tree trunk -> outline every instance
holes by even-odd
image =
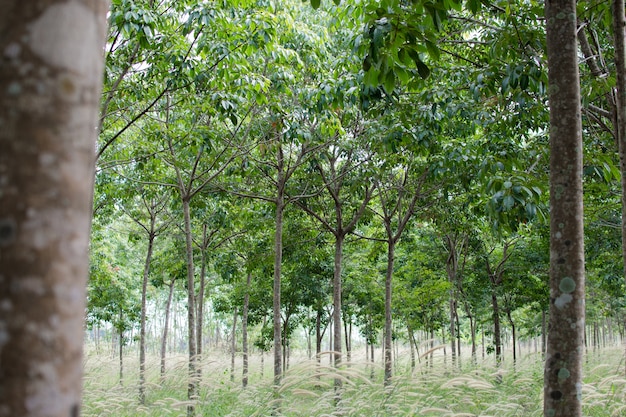
[[[616,107],[617,113],[615,131],[618,141],[618,145],[620,161],[620,165],[622,176],[621,180],[622,192],[622,255],[624,262],[624,275],[626,278],[626,52],[625,31],[626,21],[623,1],[613,0],[612,5],[613,24],[615,55],[616,75]]]
[[[248,384],[248,368],[249,364],[248,351],[248,333],[247,329],[248,325],[249,297],[249,290],[250,292],[252,274],[248,271],[246,282],[246,288],[244,296],[244,302],[242,314],[242,353],[243,359],[242,382],[242,386],[245,388]]]
[[[475,364],[476,362],[477,353],[476,350],[476,321],[474,317],[470,315],[469,316],[470,323],[471,345],[471,354],[472,360]]]
[[[373,364],[376,360],[376,350],[374,344],[374,340],[372,340],[372,342],[370,345],[370,359]],[[372,319],[371,315],[370,318],[370,324],[372,320]],[[373,369],[372,367],[372,373],[373,371],[374,367]]]
[[[511,311],[507,308],[506,312],[508,320],[511,326],[512,332],[512,337],[513,357],[513,361],[515,365],[515,363],[517,358],[516,341],[516,331],[515,324],[512,318]]]
[[[542,310],[542,321],[541,348],[541,352],[543,357],[545,358],[546,351],[547,345],[547,319],[545,310]]]
[[[456,289],[457,283],[458,257],[455,240],[450,235],[445,236],[449,252],[447,260],[446,267],[448,278],[450,284],[449,297],[449,323],[451,348],[452,364],[454,367],[456,360],[456,327],[455,318],[457,313],[456,310]]]
[[[119,332],[118,345],[119,367],[119,383],[121,387],[123,384],[123,351],[124,339],[123,335],[124,331],[120,329]]]
[[[4,307],[0,311],[0,416],[44,415],[55,416],[79,415],[82,387],[85,293],[89,263],[88,247],[92,206],[96,131],[103,65],[103,53],[108,5],[106,1],[82,1],[62,2],[43,0],[36,3],[6,0],[0,14],[0,49],[2,56],[0,67],[0,228],[0,297]]]
[[[280,383],[282,375],[282,357],[281,332],[282,328],[281,317],[281,277],[282,255],[283,224],[284,208],[284,197],[280,191],[276,203],[276,217],[274,251],[274,272],[273,295],[273,327],[274,349],[274,383],[277,387]]]
[[[96,353],[99,354],[100,354],[100,327],[98,322],[95,326],[94,332],[95,336],[95,341]]]
[[[342,304],[342,280],[341,276],[342,270],[342,255],[344,236],[341,234],[337,234],[335,244],[334,268],[333,287],[333,338],[334,364],[337,368],[341,365],[342,347],[341,316]],[[335,380],[335,386],[341,386],[341,380],[337,378]]]
[[[412,373],[415,369],[416,363],[416,353],[417,345],[413,342],[415,342],[414,338],[414,334],[413,330],[411,326],[407,326],[407,332],[409,340],[410,352],[410,364]]]
[[[174,278],[169,285],[168,297],[165,310],[164,326],[161,344],[160,359],[160,375],[162,382],[165,376],[166,367],[165,365],[167,341],[169,327],[169,323],[171,307],[173,297],[175,282]]]
[[[322,339],[321,326],[321,314],[322,314],[321,310],[317,310],[316,321],[316,360],[319,365],[321,358],[320,356],[321,352]]]
[[[205,292],[206,270],[207,225],[203,224],[202,244],[200,248],[201,254],[201,266],[199,288],[196,303],[197,314],[196,319],[196,343],[197,341],[196,355],[198,363],[197,374],[200,380],[202,372],[201,366],[203,343],[204,305]]]
[[[576,0],[551,0],[546,3],[546,19],[550,116],[550,298],[549,332],[544,377],[544,415],[556,417],[581,417],[583,335],[585,327],[583,204],[582,189],[582,137],[578,59],[576,13]]]
[[[312,358],[312,333],[315,329],[307,326],[309,325],[307,325],[306,330],[307,351],[307,356],[310,361]],[[310,314],[310,310],[309,312],[308,317],[309,320],[311,318]]]
[[[231,366],[230,379],[232,383],[235,378],[235,370],[236,348],[236,334],[237,322],[238,312],[235,306],[233,316],[233,320],[231,336],[231,348],[230,346],[231,354]]]
[[[288,368],[288,344],[289,324],[290,316],[288,313],[284,319],[284,322],[282,328],[282,334],[281,332],[282,337],[281,341],[282,345],[282,361],[283,366],[282,370],[284,374]]]
[[[147,290],[150,268],[151,259],[152,255],[155,236],[153,232],[155,227],[155,217],[151,218],[150,232],[148,239],[148,247],[144,267],[142,282],[141,310],[140,323],[140,341],[139,370],[139,401],[141,405],[145,404],[145,371],[146,349],[146,312]]]
[[[192,417],[195,413],[195,401],[198,395],[197,376],[197,349],[195,319],[195,285],[194,272],[193,249],[189,198],[183,196],[182,200],[183,206],[185,238],[186,239],[187,273],[187,283],[188,303],[187,307],[188,329],[188,372],[189,376],[188,387],[188,399],[190,403],[187,407],[187,415]]]
[[[481,323],[481,344],[482,358],[484,361],[485,357],[485,340],[484,327]]]
[[[344,334],[346,353],[346,358],[347,362],[351,362],[351,335],[352,323],[351,319],[349,317],[345,318],[343,322],[344,328]]]
[[[453,367],[456,360],[456,325],[455,321],[456,313],[456,306],[455,293],[453,288],[450,289],[449,307],[450,311],[449,318],[450,340],[452,361]]]
[[[619,155],[620,159],[622,199],[622,257],[624,265],[624,276],[626,280],[626,45],[625,32],[626,22],[624,4],[623,0],[612,0],[612,7],[615,56],[616,76],[616,119],[617,125],[615,129],[618,142]],[[624,347],[626,355],[626,343]]]
[[[459,318],[458,309],[455,309],[455,313],[456,333],[457,349],[458,363],[459,367],[461,364],[461,342],[460,323]]]
[[[264,376],[264,364],[265,356],[264,354],[265,352],[262,348],[261,353],[261,365],[260,374],[262,380]],[[267,317],[264,313],[263,320],[263,327],[264,329],[267,324]]]
[[[494,289],[491,294],[492,300],[493,315],[494,331],[494,343],[495,347],[496,363],[499,365],[502,359],[502,352],[501,331],[500,320],[499,307],[498,303],[497,296]]]
[[[384,385],[388,385],[392,376],[392,305],[392,281],[395,253],[395,242],[391,240],[388,243],[387,266],[385,284],[385,342],[384,379]]]

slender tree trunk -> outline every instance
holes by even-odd
[[[96,353],[99,354],[100,354],[100,327],[98,322],[95,327],[95,332],[94,330],[95,336],[95,341]]]
[[[306,330],[307,352],[307,356],[310,361],[312,358],[312,333],[315,329],[307,326]],[[309,314],[309,319],[311,318]]]
[[[410,350],[410,364],[412,373],[415,369],[416,363],[416,358],[415,354],[416,354],[417,345],[414,344],[415,340],[414,339],[414,334],[413,330],[411,326],[407,326],[407,331],[409,340]]]
[[[284,197],[280,191],[276,203],[276,224],[274,248],[274,276],[273,299],[273,315],[274,349],[274,383],[277,387],[280,383],[282,375],[282,352],[281,331],[282,327],[281,318],[281,277],[282,255],[283,222],[284,210]]]
[[[508,320],[511,326],[512,334],[513,359],[514,365],[515,363],[517,358],[517,354],[516,345],[517,347],[516,340],[516,331],[515,324],[512,318],[511,311],[507,309],[506,312]]]
[[[455,321],[457,305],[456,300],[457,273],[458,267],[458,256],[456,248],[456,241],[449,235],[445,237],[449,253],[446,266],[448,278],[450,284],[449,297],[449,322],[452,363],[453,367],[456,362],[456,325]]]
[[[582,171],[582,137],[578,59],[576,13],[576,0],[551,0],[546,2],[546,17],[550,118],[550,301],[549,330],[544,379],[544,415],[555,417],[579,417],[582,413],[582,364],[585,321],[585,306],[584,283],[585,278],[583,216]]]
[[[155,217],[151,218],[150,232],[148,239],[148,247],[144,267],[142,282],[141,310],[140,323],[140,335],[139,376],[139,401],[141,405],[145,404],[145,371],[146,349],[146,313],[147,289],[152,255],[154,242],[155,237],[153,233],[155,225]]]
[[[458,309],[456,309],[455,312],[456,333],[457,348],[458,364],[460,367],[461,363],[461,342],[460,323],[459,318]]]
[[[421,364],[420,355],[418,344],[416,339],[415,332],[413,331],[410,337],[411,337],[411,340],[414,346],[417,358],[417,362]]]
[[[484,361],[485,357],[485,340],[484,327],[481,323],[481,344],[482,358]]]
[[[198,363],[197,374],[199,384],[202,372],[201,360],[202,362],[203,338],[204,310],[205,287],[206,281],[206,253],[207,225],[203,224],[202,244],[200,248],[201,254],[201,266],[199,288],[196,303],[197,314],[196,321],[196,343],[197,341],[196,355]]]
[[[385,346],[384,375],[384,384],[388,385],[392,376],[392,296],[392,281],[395,253],[395,242],[389,239],[388,243],[387,266],[385,284]]]
[[[248,347],[248,329],[247,331],[248,323],[249,301],[252,274],[248,271],[246,282],[246,288],[244,296],[244,302],[242,314],[242,353],[243,359],[242,382],[242,386],[245,388],[248,384],[248,371],[249,361],[248,354],[249,356]]]
[[[615,58],[616,72],[616,96],[617,124],[615,128],[618,144],[622,177],[621,181],[622,191],[622,255],[624,262],[624,275],[626,278],[626,53],[625,30],[626,22],[624,6],[624,1],[612,0],[613,29],[614,35]]]
[[[334,269],[333,286],[333,338],[334,363],[337,368],[341,365],[342,348],[341,316],[342,304],[342,279],[341,275],[342,271],[342,255],[344,236],[337,233],[335,243]],[[341,379],[335,379],[335,386],[341,386]]]
[[[282,328],[282,349],[283,366],[282,370],[284,374],[288,368],[288,347],[289,321],[291,315],[287,314],[284,321]]]
[[[160,361],[160,374],[161,380],[162,382],[165,376],[166,366],[166,356],[167,340],[168,336],[170,315],[175,283],[174,278],[169,285],[168,297],[166,305],[165,312],[164,325],[162,338],[161,342]]]
[[[234,382],[235,376],[235,370],[236,348],[236,333],[238,313],[237,309],[235,306],[233,316],[233,320],[231,336],[231,348],[230,346],[231,354],[231,367],[230,378],[231,382]]]
[[[502,358],[502,348],[501,333],[500,318],[499,307],[497,297],[494,289],[491,294],[492,302],[493,313],[494,333],[494,339],[496,360],[498,366],[501,362]]]
[[[372,341],[372,342],[370,345],[370,362],[374,363],[375,361],[376,363],[376,349],[374,345],[374,341]],[[374,368],[372,368],[372,372],[374,372]],[[371,320],[371,315],[370,318]]]
[[[625,32],[626,22],[624,6],[623,0],[612,0],[612,7],[615,56],[616,76],[616,120],[617,124],[615,128],[618,144],[620,163],[622,196],[622,255],[624,266],[624,276],[626,280],[626,40]],[[626,356],[626,342],[624,346]]]
[[[322,335],[321,332],[321,314],[322,314],[321,310],[317,310],[316,321],[316,360],[318,364],[320,363],[321,359],[320,354],[321,356]]]
[[[188,385],[188,399],[190,403],[187,407],[187,415],[191,416],[195,415],[195,401],[198,395],[197,376],[197,353],[196,330],[195,324],[196,320],[195,315],[195,285],[194,272],[193,249],[191,224],[190,209],[190,202],[188,198],[182,197],[183,208],[185,237],[186,241],[187,271],[187,281],[188,303],[187,307],[188,329],[188,350],[189,354],[188,363],[189,380]]]
[[[85,301],[85,291],[89,265],[88,246],[91,220],[97,119],[103,69],[103,52],[108,4],[105,0],[60,2],[45,0],[34,3],[15,0],[4,1],[0,15],[0,50],[2,54],[0,70],[0,233],[0,298],[6,308],[0,309],[0,416],[44,415],[53,417],[80,415],[82,383]]]
[[[470,324],[471,342],[471,354],[472,360],[475,364],[476,362],[477,357],[476,336],[476,322],[475,318],[471,315],[469,315]]]
[[[541,352],[543,357],[545,358],[546,351],[547,345],[547,318],[546,311],[542,309],[542,324],[541,345]]]
[[[349,338],[348,331],[348,324],[346,318],[344,317],[342,321],[343,328],[344,344],[346,352],[346,359],[349,363],[349,343],[348,336]]]
[[[119,383],[121,387],[123,384],[123,373],[124,375],[123,366],[123,347],[124,343],[123,330],[119,329],[118,340],[118,345],[119,367]],[[121,317],[121,313],[120,311],[120,315]]]

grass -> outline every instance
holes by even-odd
[[[493,363],[493,358],[473,364],[465,357],[459,369],[453,369],[442,355],[437,356],[432,366],[421,362],[413,372],[403,359],[398,362],[391,385],[382,385],[382,369],[357,358],[348,366],[336,371],[325,363],[318,366],[315,362],[300,358],[294,359],[277,392],[272,389],[272,365],[266,356],[264,377],[257,359],[252,360],[249,387],[242,389],[240,363],[234,383],[230,381],[230,360],[227,356],[210,358],[202,362],[203,372],[196,415],[211,417],[215,416],[244,417],[277,415],[289,417],[302,416],[386,417],[393,416],[482,417],[542,416],[543,363],[539,354],[527,356],[514,365],[506,362],[498,369]],[[124,385],[119,385],[118,359],[90,354],[85,361],[85,386],[83,412],[84,417],[186,416],[187,363],[184,355],[168,359],[168,371],[165,379],[160,381],[157,359],[153,358],[148,362],[146,406],[138,404],[138,361],[132,357],[125,358]],[[583,411],[585,417],[614,417],[626,415],[626,378],[624,374],[623,351],[619,349],[606,349],[586,356],[583,395]],[[342,381],[339,400],[334,387],[335,378]],[[280,414],[275,411],[280,403]]]

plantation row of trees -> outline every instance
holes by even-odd
[[[144,403],[147,326],[156,298],[166,296],[163,331],[167,332],[172,298],[185,292],[189,362],[188,415],[194,415],[209,307],[241,320],[244,370],[248,359],[248,325],[264,324],[259,346],[273,351],[274,383],[280,385],[291,334],[299,326],[315,337],[318,353],[324,332],[332,333],[333,364],[339,368],[350,356],[353,325],[371,346],[381,330],[384,334],[384,383],[393,381],[392,329],[406,329],[408,342],[415,346],[417,331],[446,336],[454,363],[460,354],[459,341],[466,337],[475,354],[479,327],[490,327],[497,362],[502,356],[502,329],[538,334],[548,318],[545,382],[545,415],[580,416],[581,357],[586,313],[596,321],[623,322],[623,295],[626,218],[622,214],[626,183],[626,92],[623,2],[569,1],[533,2],[430,0],[331,3],[251,0],[220,2],[114,0],[108,18],[103,90],[98,123],[93,120],[101,62],[99,25],[88,23],[103,15],[103,2],[42,3],[35,7],[12,5],[0,20],[1,46],[0,157],[0,218],[1,276],[0,341],[2,369],[0,383],[13,388],[0,394],[1,413],[24,414],[26,406],[45,408],[44,398],[63,397],[55,406],[59,415],[77,415],[80,371],[62,367],[81,350],[75,342],[82,302],[85,245],[92,164],[89,132],[97,125],[96,166],[87,322],[94,327],[106,322],[117,329],[122,350],[125,331],[139,323],[139,401]],[[67,393],[42,391],[43,387],[67,387]],[[336,394],[341,395],[341,379],[335,379]],[[33,363],[41,364],[42,372],[32,372]]]
[[[318,354],[325,331],[332,334],[335,366],[350,357],[352,326],[372,345],[384,330],[385,382],[392,378],[392,328],[404,328],[413,347],[417,330],[434,334],[444,328],[453,362],[464,338],[475,355],[479,328],[488,326],[496,359],[501,360],[503,327],[510,329],[513,337],[545,335],[549,313],[548,104],[544,8],[535,2],[426,2],[411,6],[398,2],[325,4],[319,11],[298,2],[230,2],[223,4],[115,1],[111,13],[98,152],[88,323],[110,322],[120,333],[139,324],[142,402],[146,335],[147,303],[158,294],[187,293],[189,374],[199,378],[198,360],[203,353],[207,305],[242,322],[244,370],[249,350],[247,326],[263,324],[259,347],[273,350],[275,383],[280,383],[291,333],[301,325],[315,338]],[[623,276],[620,257],[620,177],[616,138],[615,72],[610,11],[605,3],[581,2],[577,6],[583,102],[586,212],[588,314],[592,323],[608,317],[623,323]],[[570,171],[575,164],[568,145],[556,154]],[[190,378],[189,399],[197,396],[197,378]],[[162,313],[168,323],[170,300]]]

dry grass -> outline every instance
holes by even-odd
[[[236,382],[230,382],[230,361],[228,357],[215,357],[201,363],[203,371],[199,398],[196,404],[198,415],[240,417],[277,415],[286,416],[339,416],[380,417],[401,416],[482,417],[542,416],[543,364],[539,355],[529,355],[514,366],[506,362],[498,369],[490,360],[473,364],[465,357],[459,370],[444,362],[443,353],[439,352],[432,364],[421,363],[413,370],[402,360],[396,367],[395,376],[387,387],[382,384],[382,369],[357,358],[347,366],[337,370],[323,363],[296,358],[276,391],[272,388],[271,364],[266,356],[265,375],[261,376],[260,361],[252,360],[249,387],[243,390],[240,383],[241,367],[237,369]],[[185,356],[169,358],[166,378],[160,382],[157,359],[147,365],[147,401],[145,407],[138,404],[137,359],[125,358],[126,372],[123,385],[119,385],[118,362],[114,358],[91,355],[85,362],[86,373],[83,416],[186,416],[187,365]],[[623,351],[615,349],[589,354],[586,360],[584,392],[584,415],[590,417],[609,417],[626,415],[626,378],[623,372]],[[335,388],[336,379],[342,382],[340,390]]]

